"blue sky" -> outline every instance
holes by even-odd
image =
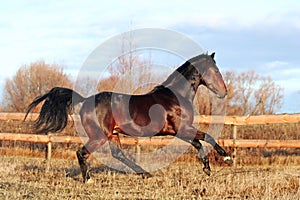
[[[82,64],[91,52],[100,44],[113,36],[132,29],[143,28],[163,28],[173,30],[185,35],[196,41],[208,52],[215,51],[217,62],[221,70],[231,70],[242,71],[252,69],[264,75],[269,76],[285,89],[284,107],[279,112],[300,112],[300,55],[300,0],[286,1],[260,1],[256,0],[248,1],[235,1],[231,0],[223,1],[201,1],[197,0],[183,1],[159,1],[155,0],[149,1],[98,1],[94,0],[80,1],[75,0],[69,1],[44,1],[36,0],[20,1],[13,0],[0,2],[0,67],[1,71],[0,78],[0,87],[2,87],[6,78],[11,78],[22,65],[42,59],[50,63],[56,63],[64,65],[67,72],[74,74],[78,71]]]

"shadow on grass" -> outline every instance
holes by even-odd
[[[93,176],[93,174],[103,174],[110,172],[108,173],[125,174],[131,174],[131,172],[126,172],[119,170],[117,170],[113,168],[103,165],[104,166],[94,167],[90,168],[89,171],[90,175]],[[66,177],[72,178],[73,180],[78,181],[82,181],[81,171],[79,167],[75,166],[70,167],[72,168],[64,168],[65,174],[66,172]]]

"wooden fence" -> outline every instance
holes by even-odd
[[[255,124],[270,124],[274,123],[278,124],[287,123],[300,123],[300,114],[293,114],[291,115],[285,114],[283,115],[271,115],[249,116],[205,116],[203,115],[199,116],[195,116],[194,124],[223,124],[232,126],[232,139],[221,139],[217,141],[221,146],[230,147],[234,147],[233,157],[236,157],[236,148],[300,148],[300,140],[249,140],[237,139],[237,130],[238,126],[248,125]],[[48,135],[26,134],[4,133],[0,133],[0,140],[7,141],[19,141],[26,142],[41,143],[48,144],[48,149],[47,158],[50,159],[51,157],[51,143],[84,143],[88,138],[65,136]],[[150,138],[144,139],[125,138],[121,139],[122,144],[133,145],[139,146],[140,145],[166,145],[171,143],[172,138],[167,137],[154,137]],[[10,120],[24,120],[24,113],[0,113],[0,119],[5,121]],[[27,120],[33,120],[37,118],[37,114],[30,114]],[[72,120],[71,116],[69,120]]]

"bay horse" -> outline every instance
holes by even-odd
[[[198,150],[198,158],[202,161],[204,166],[203,171],[210,176],[210,168],[209,161],[199,140],[204,141],[212,145],[219,154],[224,157],[224,162],[228,164],[232,164],[232,159],[223,148],[219,146],[213,137],[208,134],[196,129],[192,124],[194,118],[193,101],[198,88],[201,84],[205,86],[220,98],[224,98],[227,94],[227,89],[220,72],[215,62],[214,58],[215,52],[210,55],[206,54],[199,55],[188,60],[174,71],[162,84],[157,86],[149,92],[142,95],[133,95],[111,92],[101,92],[86,98],[71,89],[60,87],[54,87],[47,93],[37,98],[28,106],[24,120],[25,120],[30,111],[40,103],[44,101],[39,115],[34,124],[36,131],[40,133],[55,132],[63,130],[67,126],[69,109],[82,102],[82,104],[79,112],[82,125],[89,139],[85,145],[76,152],[84,183],[91,179],[86,161],[89,156],[108,141],[113,157],[122,162],[138,174],[140,174],[144,177],[151,177],[151,174],[138,165],[133,161],[127,158],[121,149],[119,133],[137,137],[162,136],[171,135],[189,143]],[[118,132],[114,131],[115,127],[118,127]]]

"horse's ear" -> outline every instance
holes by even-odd
[[[211,55],[211,57],[213,60],[215,56],[215,52],[214,51]]]

